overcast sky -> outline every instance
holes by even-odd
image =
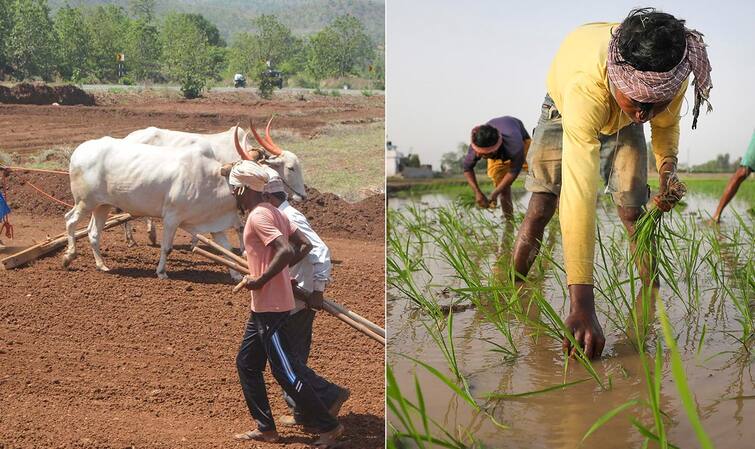
[[[696,164],[712,159],[719,153],[730,153],[733,159],[744,154],[755,127],[755,1],[703,1],[699,0],[640,3],[636,1],[507,1],[412,0],[387,2],[387,111],[387,136],[403,153],[416,152],[424,162],[438,169],[441,155],[456,148],[458,142],[467,140],[472,127],[496,116],[511,115],[521,118],[529,131],[536,125],[542,100],[546,92],[545,79],[551,60],[565,35],[581,24],[602,21],[621,21],[633,7],[653,6],[687,21],[687,26],[704,33],[713,70],[711,100],[714,111],[708,114],[701,112],[697,130],[691,131],[692,87],[687,92],[688,108],[682,105],[681,133],[678,160]],[[651,135],[646,124],[646,137]]]

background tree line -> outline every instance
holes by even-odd
[[[179,82],[187,93],[198,93],[208,82],[229,79],[236,73],[242,73],[256,82],[269,66],[283,72],[292,83],[306,87],[317,87],[322,79],[355,76],[372,80],[372,88],[384,88],[384,55],[381,47],[371,40],[360,20],[348,14],[337,17],[322,29],[308,36],[297,36],[274,15],[259,15],[250,21],[248,29],[255,31],[236,33],[227,44],[215,25],[200,14],[171,12],[161,17],[155,15],[155,0],[129,0],[127,8],[112,4],[75,7],[65,3],[53,15],[46,0],[0,0],[0,76],[17,80],[41,79],[47,81],[59,80],[80,83],[113,82],[128,84],[138,82]],[[126,56],[120,67],[116,57],[120,52]]]

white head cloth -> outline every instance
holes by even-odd
[[[229,176],[229,183],[234,187],[247,187],[258,192],[263,192],[265,185],[269,179],[269,174],[264,166],[262,166],[252,161],[245,160],[239,162],[234,165]]]

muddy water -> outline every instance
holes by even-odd
[[[641,448],[645,438],[630,424],[633,417],[648,427],[652,427],[652,416],[646,408],[633,407],[616,416],[580,445],[583,436],[596,420],[610,410],[632,399],[647,399],[642,362],[623,331],[606,318],[611,313],[603,298],[596,298],[599,315],[607,340],[602,359],[592,364],[602,379],[610,378],[611,388],[603,391],[593,379],[564,389],[523,398],[502,400],[491,404],[495,419],[509,428],[501,429],[457,398],[442,382],[399,354],[418,358],[448,374],[446,360],[421,323],[422,314],[398,292],[389,289],[387,324],[390,332],[388,360],[405,395],[414,400],[414,374],[419,378],[430,417],[454,435],[472,435],[482,447],[529,448]],[[700,286],[699,307],[690,314],[667,285],[661,287],[660,294],[666,301],[671,323],[675,330],[687,377],[703,426],[717,448],[749,448],[755,439],[755,381],[752,370],[753,357],[730,335],[741,336],[737,310],[725,293],[716,288],[706,264],[695,273]],[[565,370],[559,343],[545,336],[533,338],[534,331],[519,323],[511,323],[519,357],[506,361],[487,340],[505,345],[503,337],[479,310],[470,309],[454,314],[454,341],[461,370],[479,403],[487,393],[522,393],[591,377],[573,360]],[[699,445],[679,399],[671,373],[670,354],[665,351],[661,397],[662,409],[670,419],[666,424],[669,441],[682,448],[695,448]],[[427,244],[424,257],[433,276],[418,275],[415,280],[434,298],[443,302],[448,287],[461,287],[453,269],[439,258],[437,249]],[[702,218],[715,209],[717,198],[690,195],[682,214],[691,222],[703,228]],[[561,285],[551,270],[541,282],[531,287],[540,289],[564,319],[566,311]],[[410,205],[425,208],[443,207],[451,202],[450,198],[440,194],[431,194],[409,199],[389,199],[389,208],[404,209]],[[618,235],[620,225],[611,206],[603,203],[599,208],[599,225],[603,235]],[[555,260],[562,261],[558,226],[550,226],[544,239],[552,241]],[[734,231],[735,220],[730,209],[724,215],[723,234]],[[524,212],[529,197],[521,192],[515,196],[517,210]],[[741,213],[751,206],[735,200],[730,206]],[[743,268],[724,264],[723,271],[729,273]],[[491,245],[490,260],[494,259],[497,245]],[[497,211],[489,213],[491,220],[500,220]],[[698,347],[705,326],[704,345]],[[657,322],[653,333],[662,336]],[[686,293],[686,284],[680,283],[679,289]],[[746,218],[747,224],[752,227],[752,218]],[[649,352],[654,355],[654,345],[650,345]]]

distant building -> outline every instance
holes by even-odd
[[[401,153],[397,151],[398,146],[393,145],[391,141],[386,141],[385,171],[387,177],[397,176],[400,171],[400,161],[402,157]]]
[[[411,179],[432,178],[433,176],[432,166],[429,164],[424,164],[417,167],[404,167],[400,174],[403,178]]]
[[[391,141],[386,141],[386,177],[401,177],[409,179],[428,178],[433,177],[432,165],[428,164],[421,164],[418,154],[411,154],[404,156]]]

